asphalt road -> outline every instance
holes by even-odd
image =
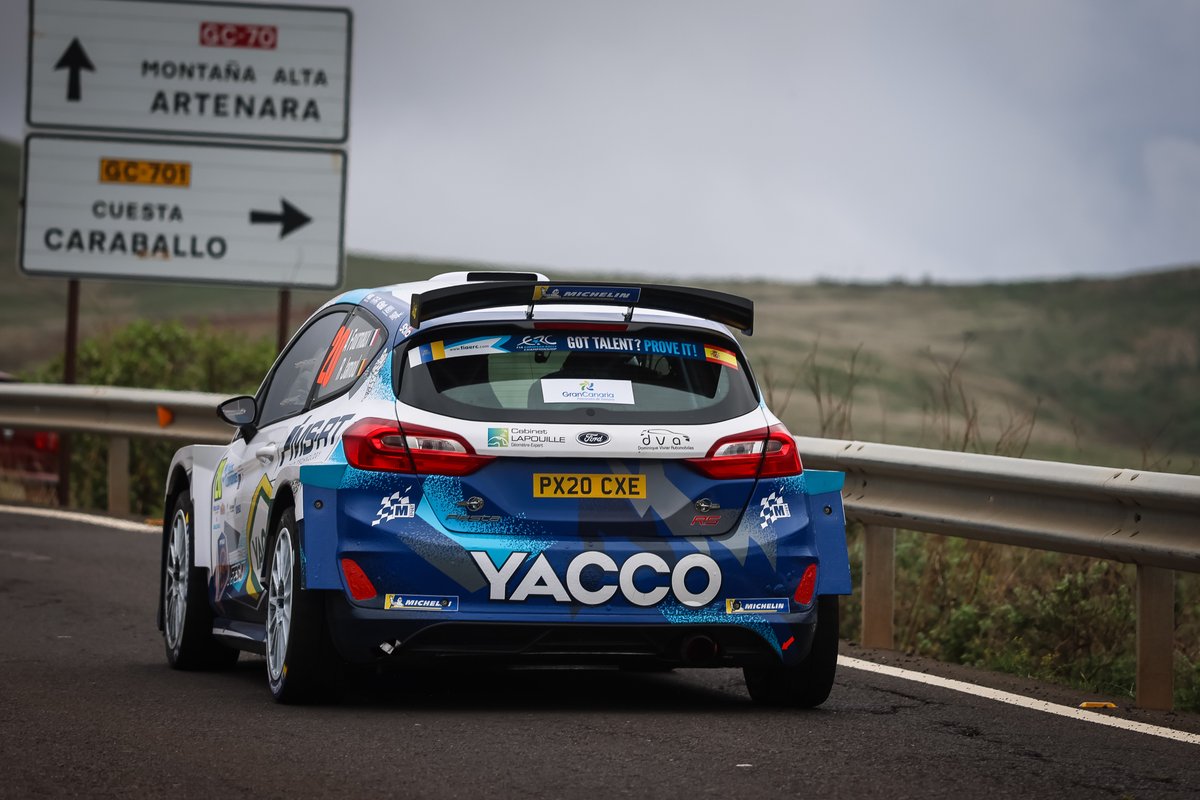
[[[267,692],[263,660],[244,656],[233,671],[214,675],[168,670],[154,623],[159,545],[158,536],[0,511],[0,798],[55,796],[289,797],[522,798],[842,798],[973,797],[1138,798],[1200,796],[1200,746],[1007,706],[970,695],[844,668],[829,702],[812,712],[763,711],[750,704],[738,670],[688,670],[659,674],[583,669],[413,674],[360,680],[339,706],[298,708],[275,705]],[[1064,690],[957,669],[955,676],[1072,704],[1080,697]],[[1200,733],[1196,716],[1120,712],[1147,722]]]

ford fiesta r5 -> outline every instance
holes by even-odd
[[[764,704],[814,706],[826,700],[835,677],[839,596],[851,589],[838,473],[804,470],[791,435],[766,406],[731,327],[750,333],[754,317],[751,301],[718,292],[667,286],[553,282],[534,274],[456,273],[421,282],[345,293],[323,306],[297,332],[254,395],[226,400],[218,414],[237,428],[228,446],[184,446],[173,459],[167,481],[159,622],[170,665],[183,669],[227,667],[241,649],[266,655],[269,689],[279,701],[298,702],[330,695],[347,663],[398,665],[449,660],[743,668],[750,696]]]

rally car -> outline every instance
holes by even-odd
[[[217,413],[236,429],[228,446],[191,445],[178,450],[167,474],[159,619],[169,665],[183,670],[231,666],[241,650],[264,654],[270,691],[282,703],[331,697],[350,663],[402,667],[423,663],[585,663],[648,668],[741,667],[754,702],[809,707],[825,701],[835,678],[839,596],[851,591],[839,473],[803,469],[792,436],[766,406],[731,328],[752,332],[753,304],[730,294],[676,286],[553,281],[527,273],[450,273],[423,282],[347,292],[325,304],[294,334],[255,395],[222,402]]]

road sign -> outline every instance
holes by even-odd
[[[337,143],[347,139],[351,17],[348,9],[225,3],[167,3],[144,0],[31,0],[27,105],[27,123],[34,126]]]
[[[91,278],[128,278],[296,287],[331,288],[341,284],[346,158],[340,150],[282,149],[155,140],[113,139],[36,134],[26,137],[20,267],[25,274]]]

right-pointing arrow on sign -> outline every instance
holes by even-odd
[[[310,222],[311,218],[281,197],[281,209],[279,213],[255,210],[251,210],[249,220],[251,224],[261,224],[280,223],[280,240],[292,232]]]

